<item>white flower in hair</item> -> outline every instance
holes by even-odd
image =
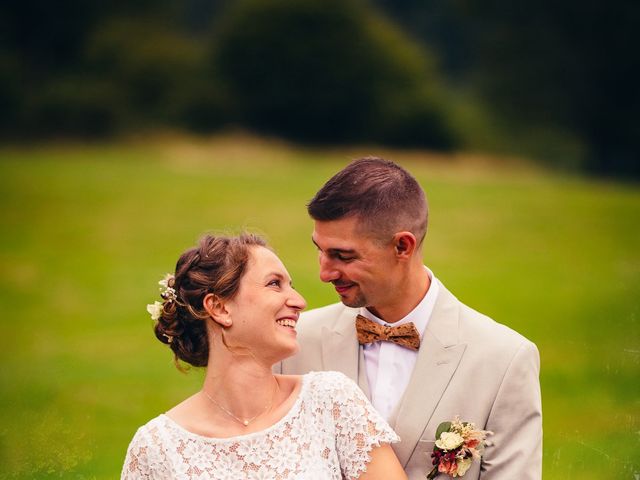
[[[160,294],[163,299],[169,301],[175,301],[177,297],[176,292],[173,286],[175,279],[174,274],[168,273],[157,283],[161,286],[160,290]]]
[[[147,310],[150,314],[153,321],[155,321],[159,320],[160,316],[162,315],[163,307],[163,303],[156,301],[152,304],[148,304],[147,306]]]

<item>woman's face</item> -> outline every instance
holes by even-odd
[[[237,345],[249,348],[254,356],[274,363],[295,354],[298,350],[295,327],[300,313],[306,306],[305,300],[292,286],[291,278],[279,258],[267,248],[257,246],[251,248],[247,269],[241,281],[238,294],[225,304],[232,324],[226,333],[230,346]]]

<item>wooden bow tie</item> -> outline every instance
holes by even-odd
[[[359,344],[369,344],[378,341],[389,341],[412,350],[417,351],[420,345],[420,337],[418,332],[413,323],[408,323],[393,327],[388,326],[384,326],[372,321],[361,315],[357,315],[356,320],[356,327]]]

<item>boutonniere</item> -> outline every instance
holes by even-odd
[[[455,477],[462,477],[470,467],[473,461],[480,459],[484,449],[486,436],[493,432],[477,429],[473,423],[460,421],[457,415],[453,421],[441,423],[436,432],[436,440],[432,455],[434,467],[427,476],[429,480],[434,479],[440,472]]]

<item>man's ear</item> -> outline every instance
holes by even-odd
[[[204,308],[214,322],[224,327],[230,327],[232,322],[230,314],[224,301],[219,297],[214,294],[210,293],[204,297],[203,302]]]
[[[411,258],[415,252],[417,247],[417,239],[411,232],[405,231],[394,233],[393,241],[396,257],[397,259],[407,260]]]

